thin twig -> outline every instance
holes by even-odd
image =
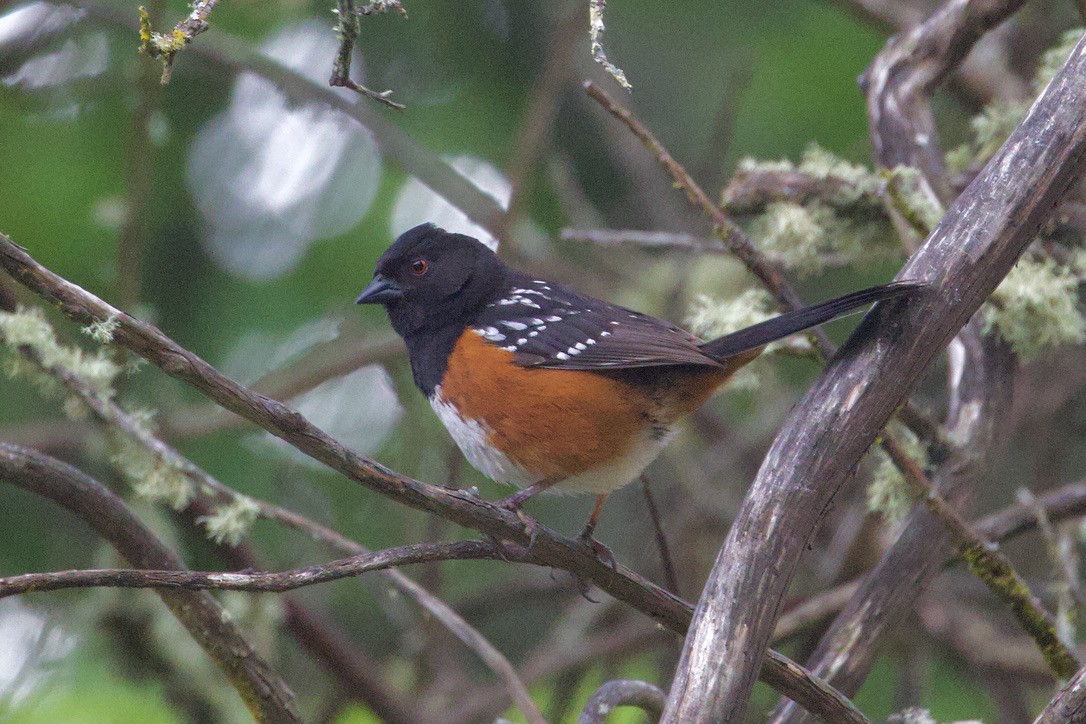
[[[161,80],[162,85],[168,84],[172,76],[173,66],[176,54],[191,42],[198,35],[209,28],[208,19],[218,0],[193,0],[191,13],[168,33],[160,33],[153,30],[149,14],[143,7],[139,7],[140,17],[140,51],[155,59],[161,60],[163,65]]]
[[[787,311],[803,306],[798,294],[787,284],[779,270],[756,248],[747,235],[716,206],[683,166],[676,161],[658,139],[627,109],[591,81],[584,81],[585,91],[607,111],[628,127],[672,177],[691,203],[709,217],[713,225],[713,232],[725,245],[761,282]],[[826,346],[823,352],[827,358],[831,356],[830,347]],[[819,344],[830,345],[823,335]]]
[[[346,98],[325,84],[317,83],[269,58],[245,42],[220,31],[206,35],[185,51],[203,57],[223,71],[236,73],[251,72],[266,79],[283,92],[292,103],[314,103],[328,106],[363,125],[370,131],[383,155],[398,162],[404,172],[421,180],[430,188],[461,210],[474,222],[492,232],[499,229],[504,212],[494,199],[481,191],[436,154],[418,143],[370,104],[356,103],[353,98]],[[99,0],[84,0],[79,6],[87,12],[87,20],[114,26],[135,27],[133,20],[113,5]]]
[[[1079,667],[1079,663],[1057,634],[1054,620],[1005,556],[994,545],[971,528],[933,487],[919,464],[895,442],[884,438],[882,447],[894,461],[896,467],[903,472],[907,483],[915,495],[923,501],[931,514],[943,525],[972,572],[1001,600],[1007,604],[1021,626],[1034,640],[1052,671],[1061,679],[1071,678]]]
[[[333,87],[344,87],[398,110],[404,110],[406,106],[390,100],[391,90],[377,92],[355,82],[350,76],[351,63],[353,50],[359,31],[359,14],[367,15],[387,11],[389,3],[382,3],[382,9],[377,9],[377,2],[356,10],[354,0],[337,0],[338,32],[340,43],[328,83]],[[401,14],[406,15],[401,4],[395,3]]]
[[[427,543],[410,545],[299,568],[272,573],[228,572],[207,572],[180,570],[88,569],[25,574],[0,578],[0,599],[15,595],[73,588],[135,588],[201,590],[223,590],[282,593],[304,587],[358,576],[364,573],[429,562],[451,560],[501,560],[500,552],[488,541],[461,541],[452,543]]]
[[[665,581],[669,589],[677,595],[681,594],[666,535],[663,529],[661,519],[646,475],[642,472],[640,479],[643,494],[655,534]]]

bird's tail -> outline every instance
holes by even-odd
[[[720,361],[754,350],[793,334],[822,324],[855,311],[859,308],[882,300],[902,296],[916,291],[924,285],[911,282],[895,282],[858,291],[789,312],[738,331],[701,344],[700,349],[709,356]]]

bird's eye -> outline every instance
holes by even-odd
[[[411,272],[416,276],[422,276],[427,272],[429,267],[428,262],[424,259],[420,258],[411,262],[410,267]]]

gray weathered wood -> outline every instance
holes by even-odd
[[[892,302],[872,312],[788,419],[768,454],[717,559],[699,603],[663,717],[666,722],[740,721],[797,561],[846,476],[927,366],[999,283],[1072,182],[1081,178],[1086,166],[1086,45],[1080,41],[1069,59],[998,154],[950,208],[945,218],[904,268],[898,278],[929,282],[931,290],[910,304]]]

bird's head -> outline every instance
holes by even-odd
[[[372,281],[356,300],[358,304],[380,304],[385,307],[395,330],[402,336],[457,321],[478,309],[501,289],[508,269],[486,245],[469,236],[448,232],[428,223],[415,227],[402,234],[377,261]]]

